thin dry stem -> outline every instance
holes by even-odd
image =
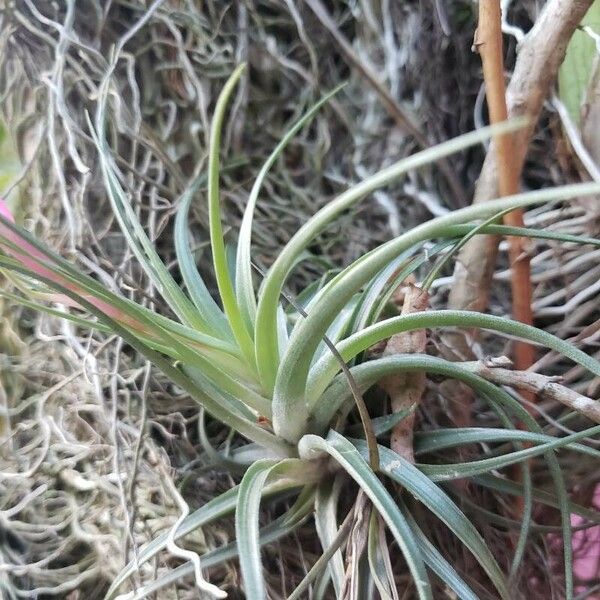
[[[560,383],[564,380],[561,376],[547,376],[528,371],[514,370],[509,369],[512,365],[512,361],[506,357],[500,357],[483,360],[463,362],[461,366],[495,384],[511,387],[520,391],[525,391],[542,399],[560,403],[584,415],[596,423],[600,423],[600,402],[580,394]]]

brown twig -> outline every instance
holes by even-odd
[[[424,393],[426,384],[425,372],[398,373],[386,377],[380,381],[380,385],[389,396],[393,413],[397,413],[419,404]],[[427,341],[427,335],[424,329],[394,335],[389,339],[383,352],[384,356],[412,353],[424,353]],[[413,443],[413,430],[416,413],[414,410],[410,415],[398,423],[392,430],[390,446],[397,453],[414,464]],[[404,296],[401,314],[408,314],[427,310],[429,303],[429,296],[427,291],[418,287],[412,282],[408,282],[408,286],[404,290]]]
[[[491,382],[500,385],[508,386],[548,400],[558,402],[584,415],[596,423],[600,423],[600,402],[591,398],[582,395],[561,384],[562,378],[558,376],[547,376],[528,371],[511,370],[512,361],[506,357],[501,357],[477,361],[462,362],[461,366]]]

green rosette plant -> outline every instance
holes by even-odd
[[[512,569],[517,568],[530,532],[533,499],[560,509],[567,597],[573,597],[570,513],[598,521],[598,515],[570,502],[556,451],[563,448],[599,458],[599,451],[582,442],[600,432],[599,426],[559,438],[547,434],[512,395],[457,363],[426,355],[402,355],[373,358],[365,351],[393,335],[422,328],[466,327],[481,328],[548,347],[600,377],[599,362],[552,334],[508,319],[466,311],[437,310],[384,318],[386,300],[398,283],[436,253],[449,252],[467,236],[491,233],[599,245],[597,240],[495,224],[493,217],[507,210],[600,193],[600,184],[589,183],[539,190],[454,211],[422,224],[362,256],[326,281],[305,291],[300,306],[285,297],[286,282],[316,236],[337,218],[376,190],[400,179],[406,173],[521,125],[509,123],[467,134],[405,158],[346,190],[306,222],[282,249],[266,273],[257,273],[252,262],[253,215],[266,175],[292,138],[337,91],[325,96],[289,130],[260,170],[249,195],[233,261],[224,242],[220,210],[220,140],[228,102],[244,67],[234,71],[215,105],[207,175],[194,182],[179,201],[175,227],[175,249],[184,289],[176,282],[139,223],[123,189],[105,137],[107,83],[103,89],[92,129],[108,196],[127,243],[147,275],[173,312],[173,318],[160,315],[110,290],[63,259],[13,223],[4,205],[0,219],[0,266],[16,285],[19,293],[2,292],[13,301],[66,318],[81,326],[117,334],[199,404],[199,408],[237,432],[241,442],[226,457],[203,442],[222,467],[243,472],[240,484],[213,499],[141,549],[135,561],[126,566],[109,588],[106,599],[115,599],[130,576],[164,549],[198,528],[234,512],[236,540],[139,587],[122,597],[141,598],[193,573],[202,591],[220,598],[226,594],[203,580],[201,571],[233,558],[239,559],[246,597],[253,600],[268,598],[261,562],[261,547],[287,535],[312,517],[324,552],[290,598],[301,598],[310,585],[320,598],[328,588],[341,598],[344,576],[341,547],[349,534],[349,522],[338,523],[341,486],[353,480],[368,521],[368,542],[364,547],[365,589],[376,588],[383,599],[397,597],[385,552],[385,535],[391,535],[402,553],[418,599],[432,599],[432,574],[442,579],[458,598],[471,600],[478,596],[423,531],[408,502],[389,492],[392,481],[445,525],[472,555],[501,599],[512,598],[508,574],[444,484],[460,479],[524,498],[524,511]],[[502,452],[490,452],[470,462],[412,464],[376,441],[405,415],[391,415],[370,421],[360,394],[391,373],[419,371],[464,382],[494,409],[505,428],[445,430],[419,435],[418,460],[448,448],[481,441],[501,444]],[[219,300],[214,299],[199,272],[189,241],[188,212],[201,182],[207,185],[210,245]],[[259,526],[260,504],[283,494],[295,498],[287,513],[263,527]],[[527,474],[528,459],[541,456],[554,484],[554,494],[534,489]],[[525,474],[520,483],[499,476],[499,469],[521,462]],[[356,405],[361,410],[362,431],[350,426]],[[53,301],[72,307],[68,313],[50,308]],[[524,430],[513,427],[512,421],[524,424]]]

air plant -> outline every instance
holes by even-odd
[[[172,310],[174,318],[163,316],[105,288],[14,224],[4,209],[0,221],[0,266],[24,294],[9,294],[11,300],[73,320],[77,325],[116,333],[192,397],[201,409],[239,434],[240,444],[226,456],[210,446],[205,430],[202,442],[225,468],[244,471],[240,484],[213,499],[145,546],[113,582],[105,598],[114,599],[127,579],[162,550],[201,526],[235,512],[236,540],[139,587],[124,597],[140,598],[193,573],[201,590],[219,598],[226,594],[204,580],[201,570],[238,557],[247,599],[259,600],[267,597],[261,562],[261,547],[289,534],[313,515],[324,553],[290,598],[299,598],[311,584],[321,595],[329,584],[340,598],[345,584],[341,547],[349,534],[351,522],[337,523],[341,486],[353,480],[366,518],[368,541],[363,551],[368,564],[365,586],[375,585],[383,599],[397,597],[386,557],[384,524],[401,551],[419,599],[432,598],[431,573],[439,577],[463,600],[478,596],[422,530],[408,502],[388,490],[393,481],[444,524],[471,553],[501,598],[513,598],[506,573],[472,522],[457,505],[443,485],[462,478],[524,498],[523,518],[511,571],[517,570],[530,533],[533,499],[560,509],[567,598],[573,595],[570,513],[597,520],[595,513],[570,502],[555,451],[563,447],[599,458],[599,451],[578,442],[598,434],[598,426],[559,438],[547,435],[512,395],[461,365],[428,355],[402,355],[373,358],[367,350],[396,333],[425,328],[462,327],[481,328],[548,347],[600,376],[600,362],[547,332],[503,318],[466,311],[434,310],[384,319],[387,300],[400,282],[436,253],[451,253],[467,236],[490,233],[600,245],[597,240],[495,224],[493,218],[506,210],[600,193],[599,184],[582,184],[535,191],[454,211],[425,223],[376,248],[319,285],[306,289],[298,303],[285,294],[286,282],[314,238],[339,216],[376,190],[402,177],[407,172],[483,141],[493,133],[513,130],[521,123],[507,123],[462,136],[399,161],[343,192],[305,223],[281,251],[266,273],[258,272],[252,261],[252,217],[266,176],[291,139],[338,90],[324,97],[289,130],[258,173],[248,199],[233,262],[224,243],[220,211],[220,138],[228,101],[243,70],[241,65],[226,83],[215,107],[206,177],[211,251],[219,298],[216,302],[199,272],[189,242],[188,213],[201,181],[197,180],[180,199],[175,225],[175,249],[185,291],[175,282],[137,219],[122,188],[105,136],[107,86],[101,92],[93,132],[108,196],[126,240],[147,275]],[[473,388],[506,426],[502,429],[444,430],[420,435],[418,457],[438,456],[440,450],[477,441],[511,443],[514,450],[487,453],[470,462],[412,464],[376,441],[406,414],[387,415],[371,421],[361,394],[390,373],[420,371],[462,381]],[[262,529],[259,525],[260,503],[284,494],[296,498],[289,511]],[[554,495],[532,488],[527,460],[541,455],[554,482]],[[498,476],[498,470],[517,463],[523,464],[523,479],[516,483]],[[70,305],[72,312],[55,311],[40,299]],[[359,409],[363,430],[355,427],[355,407]]]

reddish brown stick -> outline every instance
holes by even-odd
[[[500,0],[479,0],[479,22],[475,37],[475,47],[481,56],[490,122],[494,124],[507,120],[508,116],[503,59],[503,44],[501,26],[501,11]],[[512,237],[509,241],[509,256],[511,268],[512,310],[515,319],[529,325],[533,323],[531,304],[532,298],[529,258],[526,251],[523,238]],[[498,175],[498,188],[500,197],[518,194],[521,169],[515,158],[514,139],[512,132],[493,137],[496,151]],[[533,346],[518,340],[514,347],[514,362],[517,370],[526,370],[533,364],[535,357]],[[514,226],[523,226],[523,210],[516,210],[504,216],[504,223]],[[532,402],[536,396],[529,390],[521,389],[522,395]],[[517,501],[516,513],[521,514],[523,510],[523,501]],[[516,476],[521,475],[518,469]]]
[[[507,120],[508,116],[504,74],[500,0],[479,0],[479,22],[475,37],[475,46],[481,56],[490,121],[494,124]],[[531,306],[532,294],[529,259],[523,238],[510,237],[509,254],[511,266],[512,301],[514,318],[526,324],[532,324],[533,318]],[[496,136],[493,141],[496,147],[498,175],[498,184],[500,196],[509,196],[519,193],[520,166],[515,159],[514,140],[512,132]],[[514,362],[517,370],[525,370],[533,364],[535,357],[533,346],[520,341],[515,343]],[[515,210],[504,217],[505,224],[513,226],[523,226],[523,210]]]

